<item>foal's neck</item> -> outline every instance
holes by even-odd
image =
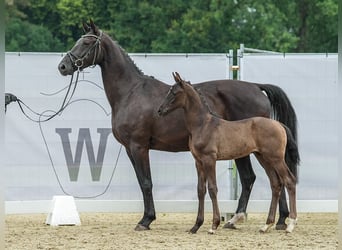
[[[184,110],[186,122],[186,125],[189,131],[190,132],[202,127],[208,120],[212,116],[209,111],[207,107],[203,101],[199,93],[193,88],[186,90],[187,92],[186,102],[184,106]]]

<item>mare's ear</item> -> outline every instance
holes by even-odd
[[[99,29],[97,27],[94,23],[92,19],[90,17],[90,27],[94,34],[95,35],[100,35]]]
[[[82,25],[83,25],[83,29],[84,33],[88,33],[90,30],[90,29],[89,25],[85,22],[83,22]]]

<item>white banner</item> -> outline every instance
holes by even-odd
[[[30,121],[21,112],[17,104],[9,104],[5,118],[6,153],[7,157],[5,169],[5,200],[10,201],[50,200],[53,195],[70,194],[77,197],[95,197],[102,200],[141,200],[142,196],[134,171],[124,149],[118,157],[120,146],[110,132],[110,109],[103,90],[100,71],[98,67],[92,69],[87,69],[82,73],[73,100],[60,116],[41,124]],[[337,55],[270,55],[245,55],[241,62],[241,76],[243,80],[278,85],[287,93],[298,115],[299,134],[299,147],[302,160],[299,169],[299,180],[297,196],[298,200],[336,200],[338,191],[337,158]],[[57,70],[57,66],[63,55],[59,54],[6,53],[6,91],[14,94],[38,113],[51,114],[51,110],[57,111],[63,101],[70,78],[61,76]],[[153,76],[165,82],[172,84],[171,72],[177,71],[186,79],[194,83],[207,80],[228,78],[228,59],[225,54],[209,55],[193,55],[133,54],[132,58],[145,74]],[[155,200],[197,200],[197,176],[192,156],[189,152],[175,153],[155,151],[150,151],[152,177],[154,186],[153,193]],[[256,200],[267,200],[271,198],[268,180],[262,168],[255,163],[253,167],[258,177],[250,198]],[[219,193],[219,200],[229,200],[231,192],[230,173],[227,162],[217,162],[217,170]]]
[[[110,108],[105,96],[99,67],[82,71],[74,97],[63,113],[47,122],[38,123],[28,120],[21,112],[16,103],[8,105],[5,119],[6,127],[6,147],[7,157],[5,170],[6,182],[5,199],[9,201],[20,200],[49,200],[54,195],[70,194],[76,197],[89,198],[96,198],[104,200],[142,200],[142,195],[134,171],[124,149],[119,156],[120,146],[111,134]],[[35,111],[44,115],[49,115],[58,110],[63,101],[71,77],[62,77],[56,68],[63,55],[59,54],[6,53],[6,92],[13,93]],[[211,55],[157,55],[133,54],[132,58],[145,74],[151,75],[163,81],[173,84],[171,72],[176,70],[185,78],[193,82],[225,78],[228,73],[227,59],[225,54]],[[151,167],[154,187],[153,192],[154,200],[197,200],[197,175],[192,157],[189,152],[175,153],[150,151]],[[226,200],[230,199],[230,180],[227,162],[218,162],[217,171],[219,190],[219,199]],[[30,116],[33,114],[26,110]],[[42,115],[41,120],[46,119]]]
[[[297,199],[302,200],[338,200],[338,140],[337,97],[337,77],[338,67],[336,54],[284,54],[273,55],[245,54],[241,60],[241,80],[263,83],[270,83],[279,86],[285,91],[292,103],[297,114],[298,122],[298,133],[299,149],[301,157],[301,163],[299,167],[299,182],[297,186]],[[252,192],[251,199],[259,199],[271,192],[265,184],[268,180],[262,168],[254,163],[257,179],[254,188],[260,192]]]

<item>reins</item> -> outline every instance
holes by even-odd
[[[92,34],[88,34],[81,36],[81,38],[92,37],[96,38],[95,42],[82,56],[78,57],[76,56],[70,51],[66,52],[71,62],[77,69],[76,80],[69,99],[68,97],[72,87],[74,77],[74,73],[73,73],[65,96],[61,106],[58,111],[51,115],[50,116],[38,113],[31,108],[21,100],[15,96],[10,100],[17,102],[23,114],[30,120],[37,123],[49,121],[56,116],[61,114],[66,107],[70,102],[75,92],[78,83],[79,75],[80,71],[84,64],[84,60],[88,57],[94,48],[94,54],[92,64],[90,67],[95,67],[96,65],[95,63],[98,56],[100,54],[101,46],[100,47],[103,32],[100,29],[100,34],[99,36]],[[31,117],[26,113],[23,107],[29,110],[35,115],[39,116],[38,120]],[[40,118],[42,117],[46,117],[46,119],[42,120]],[[7,103],[6,105],[5,107],[7,107]]]
[[[12,94],[6,94],[5,103],[5,112],[7,109],[7,105],[12,102],[17,102],[19,106],[21,111],[25,117],[34,122],[39,124],[39,128],[44,142],[52,168],[57,180],[59,186],[63,193],[67,195],[71,195],[76,198],[83,199],[97,198],[107,192],[112,182],[118,163],[119,158],[122,150],[122,145],[120,144],[119,152],[118,153],[113,170],[108,183],[102,192],[94,195],[88,196],[81,196],[73,195],[69,193],[65,190],[57,173],[48,145],[46,138],[45,138],[41,124],[42,122],[46,122],[50,120],[58,115],[60,115],[67,106],[72,103],[72,97],[74,96],[77,85],[78,84],[79,74],[84,64],[84,60],[88,57],[94,48],[94,55],[91,67],[95,67],[97,58],[100,53],[101,49],[100,42],[101,44],[102,31],[100,31],[100,36],[90,34],[81,36],[82,38],[87,37],[96,37],[96,42],[85,52],[83,56],[79,57],[75,56],[70,50],[67,54],[71,62],[77,69],[76,79],[73,88],[72,88],[74,76],[74,72],[69,83],[66,94],[60,107],[58,111],[49,110],[39,113],[35,111],[21,100]],[[34,119],[29,115],[25,111],[24,107],[33,113],[33,114],[38,116],[38,119]],[[55,112],[51,115],[45,115],[46,112]],[[42,117],[46,119],[41,120]]]
[[[77,71],[76,80],[74,86],[71,93],[70,97],[69,98],[69,94],[73,84],[74,72],[69,83],[67,91],[61,106],[58,111],[57,111],[53,114],[49,116],[42,113],[39,113],[35,111],[20,99],[13,95],[12,94],[10,102],[11,101],[17,102],[21,111],[24,115],[27,118],[33,122],[39,123],[44,122],[46,122],[50,120],[56,116],[61,114],[63,111],[69,104],[75,92],[77,86],[79,75],[80,70]],[[25,111],[24,107],[30,111],[35,115],[39,116],[39,118],[37,119],[33,118]],[[47,119],[42,120],[41,121],[41,117],[45,117]],[[8,102],[6,105],[7,106]]]

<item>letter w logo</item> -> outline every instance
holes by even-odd
[[[77,181],[83,149],[83,147],[85,144],[88,157],[92,179],[94,181],[99,181],[103,164],[104,156],[106,148],[108,136],[111,132],[111,129],[107,128],[98,128],[96,132],[100,134],[99,146],[96,159],[95,160],[95,155],[92,141],[89,128],[80,128],[79,130],[77,143],[75,152],[75,156],[73,159],[72,154],[70,140],[69,135],[73,129],[69,128],[56,128],[56,132],[61,138],[63,148],[68,170],[69,174],[70,181]]]

